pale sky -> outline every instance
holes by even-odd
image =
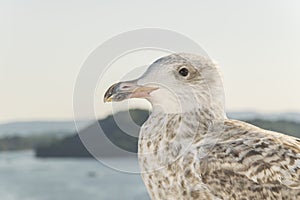
[[[300,1],[295,0],[291,1],[273,0],[263,1],[259,0],[249,1],[234,0],[220,1],[213,0],[197,1],[138,1],[83,1],[49,0],[41,1],[33,0],[23,1],[0,0],[0,123],[17,120],[71,119],[73,115],[72,101],[73,89],[77,75],[83,63],[92,51],[103,42],[120,33],[140,28],[153,27],[168,29],[181,33],[191,38],[204,48],[212,59],[218,62],[223,73],[226,98],[227,111],[238,111],[249,110],[263,112],[273,112],[300,111],[300,61],[299,57],[300,47]],[[103,104],[100,98],[96,113],[101,117],[110,110],[110,106]],[[111,83],[115,82],[122,78],[112,72]],[[146,59],[143,64],[149,64],[150,60]],[[124,62],[125,69],[130,62]]]

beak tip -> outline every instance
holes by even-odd
[[[112,98],[110,97],[104,97],[103,102],[105,103],[112,102]]]
[[[113,97],[112,97],[115,92],[116,88],[119,84],[120,83],[116,83],[114,84],[108,88],[104,95],[103,101],[104,103],[111,102],[113,101]]]

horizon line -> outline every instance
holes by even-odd
[[[13,123],[17,123],[36,122],[68,122],[73,121],[75,122],[75,119],[71,117],[72,118],[62,118],[56,117],[58,118],[48,117],[50,118],[44,117],[40,117],[42,118],[23,119],[18,119],[6,120],[0,121],[0,125]],[[299,114],[300,116],[300,111],[267,111],[247,110],[229,110],[231,111],[226,111],[226,114],[239,113],[245,113],[261,115],[270,115],[275,114],[273,115],[292,114]],[[93,119],[89,118],[82,118],[76,121],[83,121],[81,122],[87,121],[91,121],[104,119],[113,114],[106,114],[106,115],[96,118]],[[138,108],[134,108],[129,110],[143,110],[147,111],[147,109]],[[116,113],[126,111],[126,109],[122,110],[120,110]]]

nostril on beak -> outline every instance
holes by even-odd
[[[121,89],[127,89],[131,87],[127,85],[126,85],[124,86],[122,86]]]
[[[135,87],[135,83],[131,82],[121,82],[119,86],[119,89],[122,90],[129,90]]]

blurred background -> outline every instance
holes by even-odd
[[[223,74],[226,97],[227,112],[229,117],[246,121],[260,127],[300,137],[300,61],[299,57],[300,47],[300,1],[293,0],[242,1],[238,0],[218,1],[130,1],[84,1],[50,0],[40,1],[0,0],[0,162],[0,200],[36,200],[69,199],[79,200],[84,199],[149,199],[139,174],[126,173],[113,169],[94,159],[86,149],[79,138],[78,133],[92,136],[97,134],[96,127],[100,124],[104,129],[105,135],[116,145],[131,152],[137,152],[137,137],[127,137],[117,125],[112,116],[112,105],[103,103],[101,98],[107,87],[127,74],[129,67],[147,65],[166,53],[160,52],[145,52],[128,55],[114,63],[115,70],[111,70],[96,94],[99,101],[95,101],[95,114],[98,121],[93,123],[83,114],[77,124],[77,130],[74,123],[72,98],[75,82],[82,65],[92,51],[104,42],[117,34],[140,28],[153,27],[172,30],[187,36],[203,47],[211,58],[219,64]],[[136,157],[123,157],[98,141],[103,153],[103,160],[117,163],[128,168],[136,168]],[[149,105],[143,101],[132,100],[130,104],[130,115],[136,124],[141,125],[147,118]],[[116,114],[124,125],[131,123],[121,106]],[[132,135],[138,135],[138,130],[134,129]]]

